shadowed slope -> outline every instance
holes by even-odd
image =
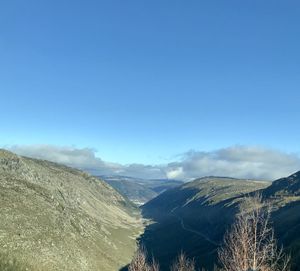
[[[285,178],[281,178],[273,182],[271,186],[263,190],[263,196],[272,202],[274,209],[272,216],[274,226],[277,237],[284,246],[286,248],[291,252],[293,266],[292,270],[300,271],[300,234],[299,236],[300,228],[300,171]]]
[[[216,250],[222,240],[227,226],[231,224],[237,211],[237,205],[242,196],[255,190],[264,188],[271,183],[259,181],[232,179],[234,178],[209,177],[202,178],[167,191],[143,206],[143,215],[153,220],[153,223],[148,225],[144,234],[142,235],[141,240],[149,250],[159,261],[163,270],[168,270],[169,265],[182,249],[190,257],[195,258],[198,267],[203,266],[211,270],[216,259]]]

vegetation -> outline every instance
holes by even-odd
[[[266,189],[262,190],[262,194],[263,198],[270,201],[273,209],[271,216],[275,230],[275,234],[279,241],[287,251],[291,253],[291,270],[299,271],[300,269],[300,217],[300,172],[296,172],[290,176],[275,181]]]
[[[274,231],[270,224],[271,205],[262,201],[261,194],[255,194],[253,197],[245,196],[239,205],[240,209],[232,226],[226,233],[224,239],[224,244],[218,248],[219,262],[219,269],[215,265],[214,270],[225,271],[247,271],[251,270],[260,271],[290,271],[290,257],[285,255],[282,248],[278,248],[276,240],[274,236]],[[147,254],[144,247],[138,250],[129,268],[129,271],[139,271],[158,270],[158,264],[154,265],[156,269],[151,266],[147,261]],[[189,260],[182,251],[170,267],[170,271],[195,271],[196,269],[194,260]]]
[[[13,258],[6,254],[0,254],[0,270],[3,271],[28,271],[28,270],[32,271],[32,268],[29,269],[29,267],[23,264],[18,262],[15,258]]]
[[[144,232],[139,210],[127,199],[105,182],[81,171],[46,161],[22,157],[0,149],[0,271],[16,271],[93,270],[109,271],[117,270],[131,262],[128,268],[132,271],[166,271],[194,271],[204,267],[211,271],[219,258],[220,268],[225,271],[246,271],[250,268],[259,271],[289,271],[288,259],[283,252],[291,252],[291,270],[299,271],[300,261],[300,172],[278,180],[271,184],[261,181],[214,177],[202,178],[168,190],[146,204],[142,208],[143,216],[149,219]],[[139,242],[144,244],[145,248],[139,248],[133,258],[138,235]],[[255,195],[258,190],[262,197],[250,201],[248,195]],[[150,251],[160,265],[154,260],[147,257],[146,250]],[[150,180],[151,185],[158,184],[159,180]],[[278,249],[282,244],[286,250]],[[187,253],[178,255],[181,250]]]
[[[56,270],[88,271],[97,270],[107,271],[116,270],[129,263],[136,248],[135,238],[142,232],[142,224],[137,209],[106,183],[81,171],[46,161],[21,157],[9,152],[0,149],[0,254],[11,255],[20,263],[31,266],[30,271],[35,270],[51,271]],[[10,263],[17,267],[17,263],[2,260],[6,266]]]
[[[270,183],[260,181],[235,179],[231,178],[208,177],[199,179],[176,188],[166,191],[142,207],[143,215],[154,222],[147,226],[144,233],[141,237],[141,241],[160,263],[162,270],[167,270],[177,256],[178,252],[182,250],[191,258],[195,258],[195,264],[198,269],[204,267],[209,270],[212,270],[217,259],[217,249],[221,244],[227,228],[234,222],[234,218],[238,210],[239,203],[242,201],[243,196],[253,191],[267,187]]]
[[[151,263],[148,261],[148,257],[146,249],[142,246],[139,246],[128,268],[128,271],[159,271],[159,266],[155,261],[153,258]]]
[[[219,257],[223,271],[247,271],[251,270],[262,271],[286,271],[290,270],[289,264],[290,262],[290,258],[284,254],[282,249],[278,249],[276,240],[274,236],[274,231],[270,224],[270,216],[271,212],[270,205],[265,206],[258,194],[254,197],[250,198],[251,197],[246,198],[246,202],[238,215],[234,224],[232,225],[231,230],[226,233],[224,240],[224,246],[219,251]]]
[[[159,265],[153,258],[149,261],[146,249],[142,246],[139,246],[132,260],[132,261],[128,267],[128,271],[159,271],[160,269]],[[195,271],[195,265],[194,260],[188,259],[185,254],[181,252],[176,259],[170,268],[171,270],[172,271]]]
[[[195,263],[193,259],[192,260],[187,258],[187,257],[182,251],[178,256],[176,260],[174,262],[171,267],[171,271],[194,271],[196,270],[195,265]]]
[[[286,252],[291,254],[291,270],[300,271],[300,203],[299,199],[300,171],[286,178],[283,178],[271,183],[253,181],[211,177],[199,179],[168,191],[149,202],[143,208],[143,214],[154,221],[148,225],[141,239],[147,248],[151,250],[162,266],[162,270],[167,270],[172,260],[180,250],[185,251],[189,257],[195,258],[196,268],[204,267],[211,271],[218,257],[217,251],[221,244],[226,230],[235,222],[235,218],[240,212],[240,205],[249,206],[243,202],[246,195],[253,195],[259,191],[264,201],[268,201],[270,210],[268,220],[272,222],[272,229],[269,233],[273,238],[278,240],[278,244],[283,245]],[[276,244],[271,242],[272,246]]]

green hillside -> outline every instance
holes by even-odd
[[[237,206],[242,196],[253,191],[267,187],[271,183],[259,181],[217,177],[206,177],[191,182],[165,192],[143,206],[143,213],[145,217],[152,219],[153,223],[149,225],[141,238],[141,240],[156,258],[160,261],[163,271],[168,269],[169,264],[181,250],[185,251],[190,257],[194,257],[199,267],[204,266],[211,269],[216,259],[216,250],[221,242],[226,228],[232,223],[234,216],[237,211]]]
[[[202,205],[214,205],[221,202],[221,201],[251,192],[255,190],[263,188],[271,183],[261,181],[245,180],[223,177],[204,177],[184,184],[176,188],[167,191],[143,206],[145,210],[154,209],[159,206],[160,211],[163,210],[169,212],[175,208],[183,208],[188,205],[189,207],[195,203]]]
[[[0,149],[0,255],[1,262],[9,261],[13,258],[22,266],[30,266],[29,270],[57,271],[64,270],[86,270],[91,271],[95,270],[110,271],[117,270],[129,262],[135,249],[135,239],[142,230],[141,222],[138,211],[122,196],[106,183],[81,171],[50,162],[22,157]]]
[[[216,259],[216,252],[222,241],[224,233],[232,223],[244,196],[259,190],[265,199],[270,201],[273,207],[272,218],[276,236],[286,249],[291,252],[293,263],[293,271],[300,271],[300,197],[300,172],[273,182],[268,182],[220,177],[205,177],[178,186],[178,181],[166,180],[122,179],[116,179],[114,184],[122,193],[137,194],[136,198],[141,198],[146,188],[155,193],[168,189],[142,206],[142,213],[149,221],[143,234],[143,226],[139,211],[128,199],[120,194],[107,183],[84,172],[55,163],[18,156],[8,151],[0,150],[0,270],[8,267],[12,270],[52,271],[65,270],[87,270],[116,271],[128,264],[133,254],[138,236],[148,250],[160,263],[162,271],[167,271],[170,264],[181,250],[185,251],[189,257],[194,257],[198,267],[205,267],[211,270]],[[140,195],[137,186],[142,186]]]

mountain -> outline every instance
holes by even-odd
[[[172,260],[181,250],[185,251],[190,257],[194,257],[199,267],[205,267],[212,271],[213,264],[217,259],[216,250],[221,244],[224,233],[232,223],[238,210],[238,206],[245,194],[261,193],[264,199],[268,201],[272,207],[271,221],[274,228],[276,237],[280,243],[292,257],[292,271],[300,271],[300,171],[285,178],[278,179],[273,182],[267,182],[216,177],[209,177],[198,179],[192,182],[184,184],[179,187],[166,191],[143,206],[143,215],[153,221],[149,224],[140,239],[160,262],[163,270],[168,270],[168,266]]]
[[[143,215],[153,222],[146,227],[144,234],[140,237],[141,241],[160,263],[163,271],[167,270],[171,262],[177,255],[182,250],[186,252],[188,256],[195,258],[198,267],[205,267],[212,271],[213,264],[216,260],[216,251],[222,241],[224,233],[228,227],[233,221],[235,215],[238,210],[238,204],[243,196],[253,191],[266,188],[270,183],[261,181],[236,179],[232,178],[216,177],[201,178],[166,191],[147,203],[142,207]]]
[[[273,182],[271,186],[264,190],[264,195],[267,197],[287,198],[294,197],[300,197],[300,171],[299,171],[285,178],[282,178],[277,180]]]
[[[97,270],[108,271],[117,270],[129,262],[135,249],[135,240],[142,230],[142,225],[138,211],[131,203],[105,182],[78,170],[47,161],[33,159],[19,156],[4,150],[0,150],[0,260],[6,259],[10,263],[14,257],[19,265],[28,266],[28,270],[56,271],[60,270],[73,271],[86,270],[90,271]]]
[[[125,176],[98,176],[105,181],[117,190],[121,194],[129,198],[134,204],[141,205],[156,197],[158,195],[168,189],[181,185],[182,181],[175,180],[169,179],[148,179],[136,178]]]
[[[172,188],[177,187],[183,184],[183,181],[179,180],[169,179],[147,179],[140,183],[142,183],[146,186],[150,188],[154,191],[159,194],[167,190]]]
[[[300,234],[299,236],[300,228],[300,171],[285,178],[279,179],[273,182],[272,185],[262,191],[264,197],[272,202],[274,210],[272,214],[272,219],[275,230],[275,234],[279,240],[287,250],[291,253],[293,262],[293,266],[292,270],[299,271],[300,269]]]

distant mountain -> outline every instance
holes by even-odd
[[[216,260],[216,250],[220,244],[227,228],[232,222],[242,196],[256,190],[265,188],[271,183],[260,181],[218,177],[204,177],[166,191],[144,205],[142,208],[144,216],[156,222],[149,225],[140,239],[159,261],[163,271],[167,270],[171,262],[181,250],[185,251],[189,256],[195,258],[199,267],[205,267],[212,271],[213,264]]]
[[[125,176],[98,176],[105,181],[113,187],[120,193],[130,199],[135,204],[141,205],[145,203],[154,198],[161,193],[171,188],[177,187],[183,183],[182,181],[169,179],[148,179],[136,178]]]
[[[157,193],[151,189],[142,184],[129,180],[125,179],[119,179],[114,178],[110,179],[105,179],[106,182],[114,188],[120,193],[128,198],[134,203],[138,205],[141,205],[157,196]]]
[[[169,189],[177,187],[183,184],[183,181],[179,180],[171,179],[150,179],[146,180],[142,180],[144,181],[142,183],[149,188],[150,188],[154,191],[159,194]]]
[[[117,270],[129,262],[135,249],[135,239],[142,230],[141,222],[136,208],[126,199],[105,182],[78,170],[50,162],[17,156],[11,152],[0,150],[0,260],[15,258],[20,265],[29,266],[28,270],[39,270],[52,271],[56,270],[89,271],[97,270],[108,271]]]

